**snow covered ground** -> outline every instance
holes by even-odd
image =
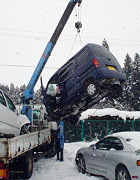
[[[53,158],[48,159],[44,157],[45,158],[40,159],[38,162],[34,163],[34,170],[31,180],[71,180],[103,180],[103,178],[102,177],[90,176],[87,174],[85,174],[79,173],[77,167],[75,163],[75,157],[76,153],[79,148],[89,146],[90,144],[94,144],[94,142],[86,143],[88,142],[78,142],[76,143],[65,143],[64,148],[64,161],[62,162],[56,160],[56,156]]]

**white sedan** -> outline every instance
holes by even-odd
[[[28,118],[24,115],[19,114],[14,104],[10,98],[1,90],[0,91],[0,137],[10,137],[17,136],[21,134],[27,133],[28,131],[29,126],[30,122]]]
[[[76,156],[76,163],[78,167],[79,172],[85,173],[87,172],[92,174],[101,176],[105,177],[110,180],[140,180],[140,132],[135,132],[129,131],[131,132],[125,132],[115,133],[107,136],[103,139],[99,141],[94,145],[92,145],[89,147],[85,147],[78,150]]]

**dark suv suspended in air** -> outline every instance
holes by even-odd
[[[43,90],[44,102],[49,116],[54,120],[62,118],[68,119],[72,122],[77,122],[79,117],[81,113],[91,107],[104,97],[107,96],[111,96],[112,98],[116,98],[120,96],[122,92],[122,85],[126,78],[125,74],[123,73],[121,68],[118,62],[111,52],[104,47],[94,44],[88,44],[82,48],[78,53],[69,60],[52,76],[47,85],[46,89]]]

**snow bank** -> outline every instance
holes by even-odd
[[[108,115],[111,116],[117,116],[125,120],[128,118],[133,119],[140,119],[140,111],[120,111],[116,109],[112,108],[107,108],[103,109],[89,109],[81,114],[80,120],[85,120],[92,116],[93,117],[97,116],[100,117]]]
[[[96,142],[89,142],[91,143],[85,142],[78,142],[76,143],[65,143],[64,148],[64,161],[62,162],[56,160],[56,156],[53,158],[49,158],[51,159],[44,158],[40,159],[37,163],[34,163],[34,171],[32,177],[29,179],[34,180],[74,180],[103,180],[103,178],[94,176],[89,176],[85,174],[79,173],[77,167],[75,163],[75,157],[77,150],[81,148],[82,147],[86,147],[90,145],[90,144],[94,144]]]

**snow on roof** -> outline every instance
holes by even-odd
[[[125,118],[135,119],[133,120],[138,119],[140,119],[140,111],[122,111],[112,108],[107,108],[103,109],[89,109],[82,113],[80,119],[81,120],[85,120],[89,118],[89,117],[93,117],[97,116],[100,117],[108,115],[111,116],[117,116],[125,120],[127,119]]]

